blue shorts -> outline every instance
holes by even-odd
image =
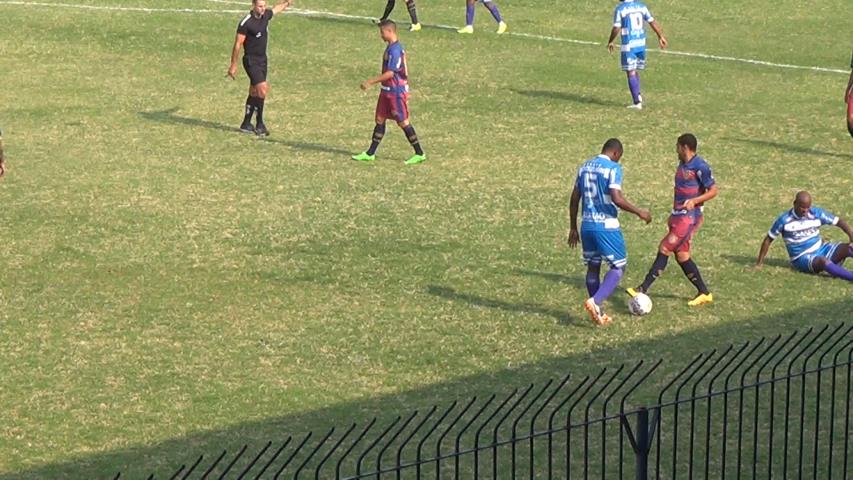
[[[623,71],[645,70],[646,61],[646,49],[636,49],[628,52],[621,52],[621,67]]]
[[[841,243],[825,243],[817,250],[813,252],[805,254],[796,259],[791,261],[793,268],[804,273],[816,273],[813,264],[814,260],[819,257],[825,257],[830,260]]]
[[[581,229],[581,238],[583,250],[583,259],[585,265],[600,265],[605,261],[609,264],[611,268],[624,268],[627,263],[627,255],[625,242],[621,230],[610,230],[588,231]]]

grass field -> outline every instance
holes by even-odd
[[[630,113],[624,76],[604,47],[514,36],[498,37],[487,11],[478,6],[476,35],[464,38],[442,28],[401,34],[410,59],[413,120],[430,160],[412,168],[401,164],[410,151],[403,134],[391,126],[374,165],[349,161],[369,141],[376,92],[361,93],[358,83],[377,72],[384,44],[366,20],[289,15],[271,24],[271,94],[265,114],[272,136],[266,141],[237,134],[247,82],[223,79],[239,13],[89,10],[0,2],[0,65],[4,74],[0,113],[10,170],[0,186],[2,247],[0,258],[0,479],[105,478],[121,470],[135,477],[163,471],[200,453],[467,396],[640,358],[664,357],[670,371],[701,350],[737,341],[852,317],[850,284],[793,272],[778,241],[764,270],[749,269],[765,231],[801,188],[811,190],[817,204],[846,218],[853,217],[853,144],[844,126],[842,97],[847,75],[651,53],[643,83],[646,110]],[[654,287],[655,313],[641,320],[630,318],[620,296],[611,301],[615,325],[596,329],[582,313],[585,291],[579,254],[564,246],[567,201],[575,168],[612,135],[625,142],[625,195],[654,213],[652,226],[626,216],[623,222],[630,259],[625,285],[638,284],[653,258],[671,202],[675,137],[686,131],[695,132],[722,188],[696,241],[695,257],[718,301],[705,309],[689,310],[685,304],[693,289],[674,264]],[[849,4],[843,0],[720,2],[660,0],[650,4],[675,50],[846,70],[850,57]],[[596,1],[502,0],[510,31],[601,42],[606,40],[613,5]],[[248,6],[198,0],[75,0],[78,5],[247,11]],[[424,23],[460,25],[465,16],[461,0],[426,0],[419,7]],[[303,0],[299,8],[372,16],[380,13],[385,2]],[[400,1],[394,18],[407,18]]]

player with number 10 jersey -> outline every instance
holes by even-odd
[[[660,48],[665,48],[668,43],[659,24],[654,18],[646,5],[639,1],[626,0],[615,8],[613,24],[607,46],[608,50],[612,53],[615,47],[613,43],[618,34],[621,39],[621,62],[622,70],[627,72],[628,83],[633,102],[628,108],[642,110],[642,98],[640,88],[640,79],[638,71],[645,69],[646,57],[646,45],[645,22],[649,24],[658,36]]]

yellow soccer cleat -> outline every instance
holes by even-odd
[[[472,25],[466,25],[466,26],[456,31],[459,33],[462,34],[473,34],[474,30]]]
[[[636,297],[639,293],[643,293],[639,290],[634,288],[628,288],[625,290],[628,295],[632,298]]]
[[[496,33],[498,34],[502,34],[506,32],[508,27],[506,23],[502,21],[501,21],[498,26],[497,32]]]
[[[419,23],[415,23],[417,24],[412,24],[409,29],[410,32],[414,32],[421,31],[422,27],[423,26]]]
[[[710,292],[709,294],[699,294],[688,302],[688,306],[693,307],[711,303],[713,302],[713,296]]]

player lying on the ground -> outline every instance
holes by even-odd
[[[846,91],[845,95],[845,99],[847,103],[847,124],[849,133],[853,136],[853,58],[851,58],[851,72]]]
[[[630,296],[636,296],[637,292],[647,293],[652,284],[663,272],[667,265],[669,256],[675,253],[677,261],[686,277],[697,288],[698,294],[688,302],[688,306],[697,306],[712,302],[713,298],[704,281],[697,266],[691,258],[691,246],[693,237],[703,223],[703,204],[716,197],[718,190],[710,166],[703,158],[696,154],[698,143],[694,135],[687,133],[680,136],[677,140],[676,148],[679,161],[675,176],[674,200],[673,209],[668,222],[669,231],[660,243],[658,254],[643,283],[637,287],[626,289]]]
[[[812,206],[811,195],[805,191],[797,192],[792,209],[780,215],[770,229],[761,246],[755,266],[761,268],[772,242],[781,235],[785,243],[792,267],[801,272],[808,273],[816,273],[825,272],[831,276],[853,281],[853,273],[841,267],[846,258],[853,257],[853,229],[842,219],[820,208]],[[836,225],[847,234],[851,243],[825,242],[821,239],[819,230],[822,225]]]
[[[619,163],[623,153],[623,146],[617,138],[611,138],[606,141],[600,154],[582,164],[578,171],[570,202],[570,229],[567,243],[574,249],[580,239],[583,250],[583,260],[587,266],[586,285],[590,296],[583,305],[596,324],[605,325],[612,319],[602,311],[601,305],[614,292],[623,276],[627,261],[626,247],[618,219],[618,208],[635,214],[647,223],[652,222],[649,211],[633,206],[622,194],[622,169]],[[610,267],[602,283],[600,277],[601,264],[605,260]],[[582,206],[582,221],[580,235],[578,231],[577,219],[579,206]]]
[[[232,49],[231,62],[227,75],[232,79],[236,79],[237,67],[237,61],[242,47],[244,53],[243,65],[250,81],[249,92],[245,107],[245,116],[239,130],[248,133],[254,133],[261,137],[269,134],[263,120],[264,104],[269,91],[269,86],[267,80],[267,71],[268,25],[273,15],[281,13],[292,4],[292,0],[282,0],[272,8],[267,8],[267,0],[253,0],[251,12],[244,17],[238,25],[235,41]],[[252,116],[256,114],[256,126],[252,126]]]
[[[415,0],[405,0],[406,4],[412,23],[409,29],[410,32],[420,31],[422,27],[418,20],[416,5]],[[387,20],[395,7],[396,1],[394,0],[387,0],[387,2],[383,16],[380,18],[380,22]]]
[[[406,60],[406,54],[398,38],[396,24],[389,19],[379,23],[380,36],[387,44],[383,59],[381,75],[364,81],[361,85],[361,90],[366,90],[374,84],[381,84],[381,89],[375,113],[375,124],[371,145],[365,152],[352,156],[354,160],[369,162],[375,160],[375,153],[385,133],[385,127],[386,119],[393,118],[406,135],[415,152],[405,163],[409,165],[423,162],[426,158],[414,128],[409,122],[408,101],[409,92],[408,83],[408,72]]]
[[[478,1],[482,3],[490,12],[495,20],[498,24],[497,34],[501,34],[505,33],[507,29],[507,25],[504,21],[497,5],[491,0],[466,0],[466,26],[458,30],[458,33],[471,34],[474,32],[474,26],[475,6]]]
[[[645,23],[648,22],[658,37],[660,48],[666,48],[668,43],[658,22],[654,19],[646,5],[639,1],[623,0],[621,4],[615,8],[613,26],[607,44],[608,50],[612,53],[615,48],[613,42],[621,32],[621,62],[622,70],[626,72],[630,92],[634,103],[627,108],[642,110],[642,98],[640,84],[639,70],[644,70],[646,62],[646,46]]]

